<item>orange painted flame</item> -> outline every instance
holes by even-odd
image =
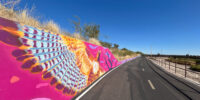
[[[19,31],[15,28],[9,27],[7,27],[0,25],[0,30],[3,30],[9,32],[11,34],[15,35],[16,36],[23,37],[24,35],[25,34],[21,31]]]
[[[83,41],[75,39],[76,38],[72,38],[67,36],[61,36],[68,48],[68,49],[76,55],[75,57],[76,59],[76,63],[79,68],[81,73],[84,75],[86,75],[88,79],[87,80],[87,85],[89,85],[90,84],[104,73],[105,73],[101,67],[100,66],[98,60],[97,62],[98,55],[95,57],[91,56],[93,55],[88,55],[86,51],[86,47]]]

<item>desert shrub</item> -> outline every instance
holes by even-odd
[[[100,41],[101,45],[105,47],[110,48],[112,47],[112,44],[107,42]]]
[[[196,71],[200,71],[200,65],[193,65],[189,68]]]

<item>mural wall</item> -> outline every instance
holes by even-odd
[[[59,34],[49,32],[8,20],[6,19],[0,18],[0,95],[0,100],[65,100],[70,99],[78,93],[88,86],[99,77],[106,72],[115,67],[129,60],[118,62],[112,54],[109,49],[79,40],[66,36]]]

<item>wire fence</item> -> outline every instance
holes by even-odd
[[[178,64],[175,62],[176,63],[168,61],[167,61],[164,59],[162,59],[154,57],[155,58],[151,57],[149,59],[153,61],[155,63],[159,65],[164,68],[170,72],[174,73],[175,74],[183,76],[183,77],[191,79],[199,83],[200,83],[200,72],[195,71],[191,70],[189,65],[185,64],[184,65]]]

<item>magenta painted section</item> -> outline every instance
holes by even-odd
[[[88,86],[104,73],[119,65],[124,63],[135,58],[133,58],[118,62],[109,49],[89,43],[58,34],[55,34],[41,30],[5,19],[0,18],[0,79],[0,100],[68,100],[73,98],[76,94],[80,92]]]
[[[96,56],[98,52],[99,53],[100,51],[99,59],[98,57],[98,62],[99,62],[101,67],[106,71],[108,71],[108,70],[113,68],[119,65],[120,63],[119,64],[116,58],[115,58],[108,48],[107,48],[100,46],[95,45],[87,42],[84,42],[87,47],[87,51],[88,55]]]
[[[67,100],[72,98],[72,96],[66,96],[62,94],[62,92],[55,91],[55,90],[54,86],[49,85],[49,81],[50,80],[43,80],[41,77],[41,73],[37,74],[33,74],[27,71],[28,70],[23,70],[21,67],[22,63],[17,61],[15,57],[12,56],[12,51],[18,48],[12,46],[8,46],[2,43],[0,43],[0,67],[0,100],[33,100],[36,98],[49,98],[49,100]],[[48,85],[43,85],[47,83],[48,83]],[[41,99],[37,99],[35,100],[39,100]],[[17,81],[16,79],[17,76]],[[12,82],[10,81],[13,80]],[[14,80],[13,78],[14,76]]]
[[[119,63],[118,61],[118,64],[122,64],[131,60],[135,59],[137,57],[133,57],[135,58],[132,58],[120,61]]]

